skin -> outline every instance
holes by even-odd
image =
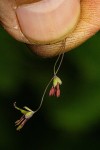
[[[18,1],[12,0],[0,0],[0,20],[1,24],[9,34],[15,38],[15,39],[25,43],[29,44],[29,47],[36,53],[44,57],[51,57],[56,55],[60,53],[58,52],[61,52],[60,46],[61,48],[62,41],[54,44],[48,45],[35,45],[31,44],[28,40],[23,34],[20,28],[17,17],[15,11],[16,7],[21,4],[33,2],[34,1],[33,0],[17,0]],[[80,18],[75,29],[74,29],[72,33],[71,33],[67,36],[65,45],[65,49],[62,50],[62,52],[66,52],[73,49],[78,46],[80,45],[92,36],[96,34],[100,29],[100,0],[82,0],[80,1],[81,5],[81,13]],[[38,0],[34,0],[35,1],[39,1]]]

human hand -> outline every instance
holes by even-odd
[[[25,43],[29,44],[29,45],[33,51],[40,55],[48,57],[48,56],[52,56],[57,55],[60,51],[60,47],[62,42],[58,40],[60,42],[53,44],[46,44],[38,45],[32,44],[32,40],[31,42],[24,33],[22,28],[19,24],[18,16],[16,14],[16,10],[17,6],[24,3],[28,3],[33,2],[33,0],[0,0],[0,21],[2,25],[6,30],[9,33],[16,39]],[[80,0],[80,4],[81,8],[80,18],[78,21],[77,26],[75,26],[74,30],[68,34],[66,34],[66,46],[65,50],[66,52],[70,50],[71,50],[84,42],[93,35],[100,30],[100,0]],[[38,1],[39,0],[34,0],[34,1]],[[41,36],[42,38],[42,35]]]

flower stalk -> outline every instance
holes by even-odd
[[[22,107],[24,108],[22,109],[16,106],[16,101],[14,104],[15,109],[19,110],[22,114],[23,114],[21,118],[15,122],[15,126],[18,126],[16,130],[17,130],[19,131],[32,116],[38,111],[39,111],[43,103],[45,95],[49,86],[51,83],[52,81],[52,86],[49,93],[49,96],[54,96],[59,97],[61,93],[60,88],[60,86],[62,83],[61,79],[57,76],[57,74],[60,68],[64,57],[64,53],[63,53],[59,54],[59,55],[54,65],[54,69],[53,76],[50,80],[46,87],[45,88],[45,89],[42,96],[39,107],[34,111],[29,108],[26,106]],[[61,49],[60,49],[62,53],[62,49],[66,49],[65,48],[66,39],[64,39],[64,41],[62,43]],[[59,65],[58,63],[59,61]]]
[[[21,128],[22,130],[22,128],[28,120],[32,117],[35,112],[31,110],[31,109],[26,106],[22,107],[25,109],[22,109],[16,106],[16,102],[14,102],[14,105],[15,109],[19,110],[22,114],[23,114],[21,118],[15,122],[15,126],[18,126],[16,130],[19,131]]]

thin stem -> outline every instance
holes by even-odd
[[[54,74],[55,76],[57,74],[60,68],[64,57],[64,53],[62,54],[60,55],[62,55],[61,58],[60,62],[57,69],[56,70]]]
[[[56,66],[60,58],[61,54],[60,53],[54,65],[54,76],[56,73]]]
[[[55,76],[58,72],[60,68],[64,57],[64,53],[60,53],[54,65],[54,74]],[[61,49],[60,49],[62,52],[62,49],[65,49],[65,43],[66,39],[64,39],[62,43]],[[56,68],[58,62],[61,57],[61,59],[57,69]]]
[[[36,109],[35,113],[40,110],[41,107],[43,103],[44,97],[48,88],[54,77],[55,76],[53,76],[47,85],[43,93],[39,107]]]
[[[60,53],[54,65],[54,74],[52,78],[51,78],[49,82],[45,88],[45,89],[42,96],[41,101],[39,107],[33,112],[35,113],[40,110],[41,107],[43,103],[44,99],[44,97],[48,88],[50,84],[54,78],[55,76],[58,72],[60,68],[64,57],[64,53],[60,54],[62,53]],[[65,40],[66,40],[65,38],[62,44],[61,50],[64,49],[65,49]],[[58,62],[60,58],[61,56],[61,59],[59,64],[56,70],[56,67]]]

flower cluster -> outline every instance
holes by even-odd
[[[61,79],[59,77],[55,76],[54,75],[53,81],[53,85],[50,90],[49,95],[50,96],[54,96],[59,97],[60,95],[60,86],[62,83]]]
[[[22,114],[23,114],[21,118],[15,122],[15,126],[18,126],[16,130],[18,130],[19,131],[25,124],[33,115],[35,112],[31,110],[31,109],[26,106],[22,107],[25,109],[22,109],[16,106],[16,101],[14,104],[15,109],[19,110]]]

